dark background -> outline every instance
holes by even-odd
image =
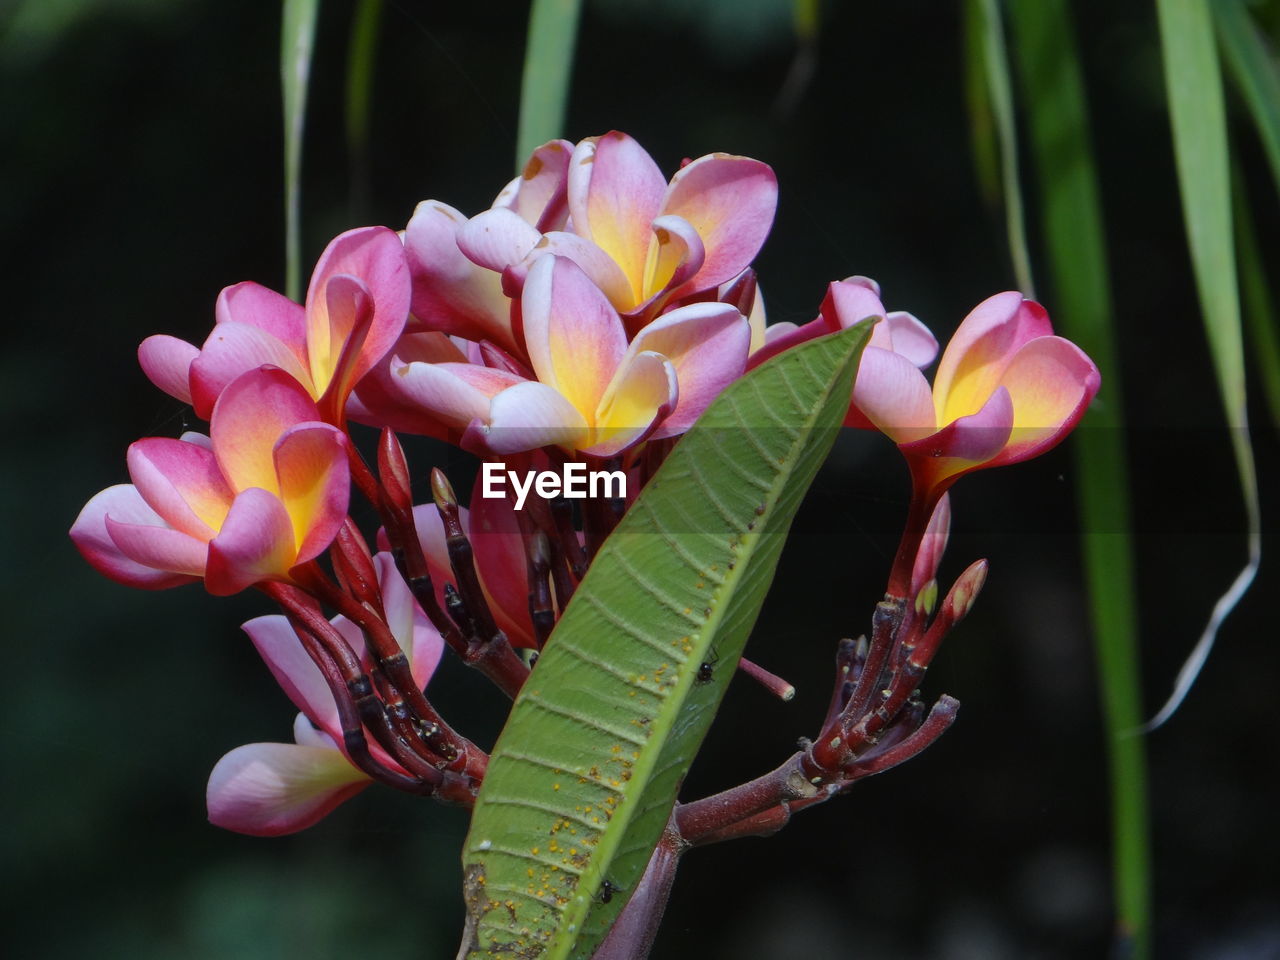
[[[283,274],[277,5],[243,0],[53,2],[8,3],[0,43],[0,229],[4,244],[5,349],[0,350],[4,624],[4,886],[6,955],[44,958],[452,958],[459,937],[462,813],[373,788],[303,835],[268,841],[229,834],[206,824],[203,793],[209,768],[238,743],[288,739],[293,712],[237,626],[266,607],[252,595],[217,602],[196,586],[152,595],[110,584],[80,561],[65,534],[81,504],[100,488],[125,480],[124,448],[140,435],[177,435],[191,415],[148,384],[134,361],[135,344],[154,331],[202,341],[220,287],[247,278],[280,287]],[[923,757],[797,819],[781,836],[697,851],[685,860],[655,957],[1055,958],[1107,956],[1111,928],[1107,784],[1092,654],[1080,585],[1070,455],[1062,448],[1034,463],[967,478],[955,491],[956,528],[944,575],[987,555],[993,572],[977,610],[946,644],[924,688],[964,703],[956,727]],[[982,203],[970,161],[957,3],[827,4],[812,79],[787,110],[777,104],[795,52],[785,4],[755,0],[736,9],[616,0],[586,4],[567,133],[572,140],[618,127],[639,138],[665,170],[714,149],[755,156],[775,166],[782,188],[777,226],[758,264],[772,320],[810,320],[829,281],[857,272],[878,278],[889,309],[911,309],[944,339],[974,303],[1013,284],[1000,216]],[[1149,4],[1076,3],[1102,177],[1131,428],[1146,698],[1156,705],[1244,554],[1242,512],[1189,274],[1163,105],[1158,40]],[[511,175],[525,24],[524,5],[389,2],[384,19],[366,181],[353,180],[341,116],[349,3],[323,3],[304,164],[306,264],[337,231],[366,222],[403,226],[417,201],[431,197],[478,213]],[[1280,671],[1271,607],[1277,585],[1265,567],[1181,713],[1149,739],[1158,956],[1238,959],[1280,957],[1275,714]],[[772,768],[825,710],[835,640],[862,632],[882,588],[905,502],[905,471],[883,437],[845,435],[805,507],[751,648],[753,657],[797,683],[801,696],[784,706],[739,679],[686,788],[690,798]],[[502,717],[502,699],[453,666],[433,683],[433,698],[462,730],[488,745]],[[1277,207],[1255,143],[1237,137],[1273,265]],[[1254,412],[1266,510],[1275,510],[1276,436],[1259,405]],[[1122,402],[1105,380],[1099,403]]]

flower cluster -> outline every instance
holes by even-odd
[[[523,511],[508,500],[473,495],[468,513],[438,470],[432,475],[433,503],[415,505],[398,432],[444,438],[483,458],[532,467],[578,462],[610,463],[632,476],[631,501],[671,447],[729,382],[792,346],[872,318],[877,321],[850,399],[848,425],[881,430],[899,445],[911,470],[916,501],[890,585],[891,596],[930,609],[947,518],[946,490],[964,472],[1030,458],[1057,443],[1073,426],[1098,388],[1097,370],[1078,348],[1052,334],[1045,310],[1012,292],[991,297],[969,314],[944,352],[932,389],[919,371],[937,356],[938,343],[911,314],[886,311],[875,283],[858,276],[832,283],[813,322],[767,326],[752,264],[771,227],[778,195],[774,174],[760,161],[717,153],[687,162],[668,180],[633,138],[614,132],[574,144],[557,140],[540,147],[488,210],[469,218],[438,200],[421,202],[403,232],[375,226],[347,231],[324,249],[301,305],[251,281],[225,288],[217,299],[214,326],[200,347],[164,334],[147,338],[138,353],[150,381],[209,422],[209,433],[138,440],[127,454],[131,483],[110,487],[88,501],[70,532],[81,552],[101,573],[130,586],[156,590],[199,579],[216,596],[255,587],[279,603],[282,614],[254,619],[243,627],[299,712],[292,744],[253,744],[233,750],[218,763],[208,784],[211,820],[244,833],[275,834],[304,828],[373,780],[466,805],[482,778],[486,756],[435,713],[424,691],[446,646],[513,696],[529,669],[517,649],[539,650],[625,503],[584,505],[579,529],[564,500],[534,497]],[[378,511],[383,524],[372,550],[347,514],[353,487]],[[381,430],[376,468],[366,463],[350,435],[352,422]],[[953,623],[977,591],[972,583],[964,601],[949,601]]]

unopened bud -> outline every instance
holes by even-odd
[[[929,579],[916,593],[914,605],[915,612],[918,617],[928,617],[936,607],[939,591],[936,579]]]
[[[948,618],[954,623],[964,618],[968,613],[985,583],[989,563],[984,559],[975,562],[968,567],[954,583],[946,598],[945,605]]]
[[[437,506],[442,513],[454,511],[458,506],[456,494],[446,475],[438,468],[433,468],[431,474],[431,485],[433,497]]]
[[[403,513],[408,514],[412,509],[412,498],[409,472],[403,449],[395,433],[389,428],[384,428],[380,440],[378,450],[378,464],[381,483],[391,506]]]
[[[916,595],[924,590],[930,581],[935,580],[937,572],[948,542],[951,524],[951,512],[949,494],[944,494],[935,507],[921,539],[913,566],[911,594]],[[929,605],[930,611],[936,604],[936,595]],[[920,609],[918,602],[916,609]]]

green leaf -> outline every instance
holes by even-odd
[[[291,299],[301,300],[300,207],[300,177],[308,82],[313,52],[318,0],[283,0],[281,47],[280,55],[285,148],[286,292]]]
[[[987,76],[985,19],[980,0],[965,0],[963,5],[964,25],[964,88],[969,127],[971,152],[980,193],[985,203],[993,210],[998,209],[1001,201],[999,146],[988,88]]]
[[[1262,142],[1276,184],[1280,189],[1280,74],[1263,34],[1251,18],[1244,0],[1215,0],[1212,9],[1224,56],[1232,78],[1241,92]]]
[[[581,0],[533,0],[531,11],[522,83],[516,162],[518,173],[536,148],[549,140],[563,136]]]
[[[356,220],[363,220],[368,196],[368,152],[374,67],[384,0],[359,0],[353,15],[348,51],[345,102],[346,136],[351,168],[352,207]]]
[[[765,595],[796,509],[839,430],[869,324],[785,352],[727,388],[672,453],[596,557],[517,700],[491,758],[463,853],[468,923],[463,955],[589,959],[638,882],[672,809],[679,786],[716,712]]]
[[[1167,720],[1186,697],[1211,649],[1220,626],[1253,581],[1261,558],[1260,513],[1256,473],[1247,418],[1242,328],[1232,226],[1227,136],[1221,76],[1207,0],[1157,0],[1168,96],[1184,217],[1201,309],[1233,447],[1248,521],[1248,562],[1216,604],[1205,628],[1178,676],[1173,693],[1147,727],[1152,730]]]
[[[1243,177],[1237,169],[1233,182],[1234,213],[1241,274],[1241,290],[1251,347],[1250,354],[1260,375],[1264,394],[1273,425],[1280,430],[1280,335],[1276,332],[1277,317],[1244,185]]]
[[[1052,314],[1059,331],[1083,347],[1102,373],[1102,391],[1073,436],[1082,541],[1110,769],[1114,878],[1118,929],[1129,947],[1116,953],[1139,960],[1150,955],[1151,861],[1149,843],[1146,758],[1143,739],[1131,735],[1142,719],[1138,648],[1138,625],[1129,486],[1122,406],[1122,391],[1109,277],[1105,229],[1074,29],[1065,0],[1015,0],[1009,4],[1033,156],[1038,176],[1047,254],[1053,285]]]
[[[1024,209],[1020,179],[1016,127],[1007,53],[999,0],[974,0],[977,10],[970,10],[969,19],[980,23],[982,55],[991,107],[1000,146],[1000,163],[1008,242],[1016,283],[1024,296],[1034,297],[1034,289],[1026,235]]]

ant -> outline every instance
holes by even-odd
[[[715,665],[718,663],[719,657],[713,648],[710,652],[709,659],[700,663],[697,669],[694,680],[695,684],[704,684],[710,682],[713,677]]]
[[[596,897],[597,901],[603,904],[608,904],[619,890],[610,880],[606,879],[602,882]]]

